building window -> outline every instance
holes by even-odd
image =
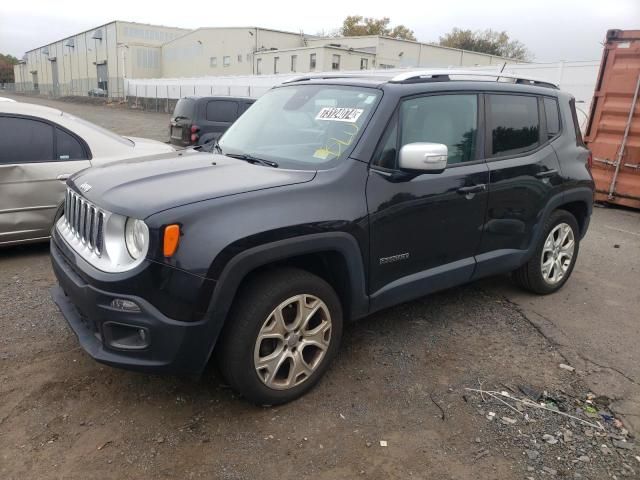
[[[379,64],[379,68],[382,69],[391,69],[396,68],[392,65],[386,64]]]
[[[252,54],[248,53],[246,55],[246,60],[247,62],[251,62],[251,55]]]
[[[333,55],[332,56],[332,70],[340,70],[340,55],[335,54]]]
[[[258,75],[262,74],[262,60],[260,57],[256,62],[256,74]]]
[[[316,68],[316,53],[312,53],[311,55],[310,53],[310,62],[309,67],[311,71],[315,70]]]
[[[361,70],[365,70],[368,69],[368,58],[361,58],[360,67]]]
[[[237,61],[238,63],[242,63],[243,56],[241,55],[243,54],[238,54],[237,57]]]
[[[291,58],[291,72],[296,72],[297,70],[297,55],[292,55]]]
[[[210,67],[215,68],[213,67],[217,67],[217,57],[210,57]]]
[[[274,57],[274,66],[273,71],[274,69],[274,74],[278,74],[278,71],[279,57]]]
[[[231,57],[229,56],[223,56],[223,67],[227,67],[230,66],[231,62]]]

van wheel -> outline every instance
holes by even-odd
[[[342,332],[342,308],[338,297],[330,285],[321,278],[302,270],[288,268],[259,274],[240,289],[218,345],[218,361],[220,369],[231,386],[250,401],[262,405],[272,405],[286,403],[301,396],[314,386],[325,372],[337,352]]]
[[[556,210],[550,216],[545,224],[543,234],[532,258],[524,265],[514,272],[513,276],[516,283],[523,288],[538,294],[550,294],[560,289],[566,283],[572,272],[579,252],[579,231],[577,221],[571,213],[563,210]]]

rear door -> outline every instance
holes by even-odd
[[[56,214],[64,198],[65,183],[68,176],[79,170],[90,166],[89,156],[85,145],[70,132],[46,122],[26,117],[0,116],[0,244],[17,241],[48,237]]]
[[[477,258],[478,264],[475,276],[482,276],[509,270],[518,267],[524,253],[530,247],[533,235],[543,219],[541,215],[550,198],[562,191],[562,180],[558,158],[551,143],[559,132],[548,131],[544,117],[543,98],[535,95],[508,93],[485,94],[485,154],[490,173],[487,217]],[[549,125],[550,130],[559,130],[559,125]]]

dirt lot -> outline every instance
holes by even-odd
[[[473,479],[640,478],[640,452],[633,435],[640,432],[640,328],[638,321],[640,266],[640,214],[617,209],[595,209],[590,233],[583,243],[573,278],[560,293],[550,297],[535,297],[516,290],[506,277],[493,278],[441,293],[388,310],[347,327],[341,351],[328,375],[308,396],[279,408],[256,408],[233,395],[212,368],[201,381],[138,374],[109,368],[93,362],[80,348],[48,294],[54,282],[46,245],[0,250],[0,479],[91,478],[323,479],[364,478]],[[61,108],[123,133],[165,139],[167,116],[106,107],[65,104]],[[523,399],[527,394],[553,411],[538,409],[499,395],[512,409],[490,396],[465,390],[480,387]],[[574,372],[558,367],[561,363],[578,368]],[[611,414],[612,410],[625,422],[621,425]]]

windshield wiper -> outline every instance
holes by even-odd
[[[272,167],[277,169],[279,165],[277,162],[258,158],[248,154],[240,154],[226,153],[223,155],[233,158],[235,158],[246,161],[253,164],[259,164]]]

